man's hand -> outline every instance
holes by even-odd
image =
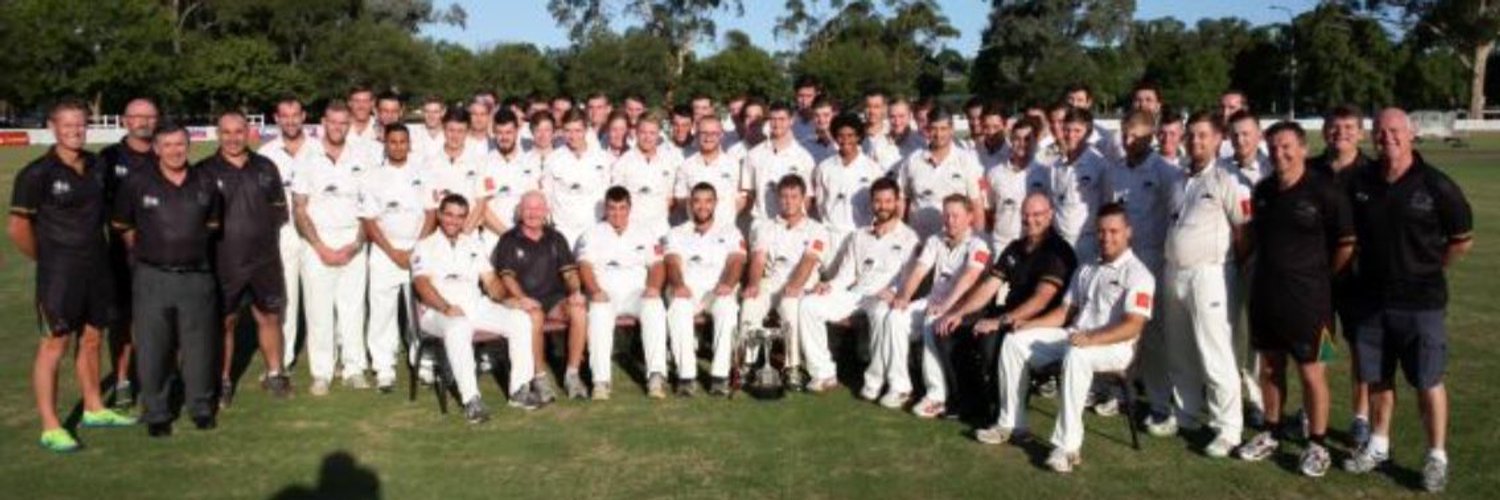
[[[817,295],[827,295],[831,291],[831,287],[826,283],[819,283],[813,288],[813,293]]]
[[[892,310],[906,310],[909,306],[911,302],[910,299],[897,297],[899,298],[895,298],[890,302]]]
[[[447,309],[441,312],[446,316],[453,317],[462,317],[466,315],[462,308],[455,304],[449,303]]]
[[[519,308],[525,311],[540,311],[542,308],[542,304],[531,297],[520,297],[516,299],[520,306]]]
[[[597,303],[606,303],[610,301],[609,295],[602,288],[595,293],[590,296],[590,301]]]
[[[566,300],[569,305],[580,306],[586,305],[587,301],[584,295],[580,292],[575,292],[567,296]]]
[[[783,297],[792,298],[800,298],[803,294],[803,289],[799,287],[789,287],[784,288],[782,292]]]
[[[716,296],[723,297],[729,297],[733,295],[734,291],[734,287],[730,285],[719,284],[715,287],[714,292]]]
[[[935,329],[940,335],[948,335],[962,324],[963,318],[959,316],[951,314],[947,314],[938,320]]]
[[[974,336],[984,336],[996,333],[1003,327],[1001,319],[991,318],[988,318],[977,321],[973,329]]]
[[[1093,344],[1093,340],[1089,334],[1084,331],[1072,330],[1069,334],[1069,342],[1072,347],[1086,347]]]
[[[926,314],[929,317],[938,317],[943,315],[947,310],[947,306],[944,304],[932,304],[927,307]]]
[[[391,260],[402,270],[410,270],[410,261],[412,254],[412,252],[408,250],[395,250],[391,256]]]
[[[893,305],[895,301],[896,297],[895,293],[888,289],[884,289],[877,296],[880,301],[888,305]]]
[[[340,261],[341,256],[340,253],[322,244],[315,244],[313,249],[319,260],[326,266],[338,266],[342,264]]]

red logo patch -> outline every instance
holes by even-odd
[[[661,256],[664,254],[664,250],[662,246],[663,245],[658,244],[654,246],[654,251],[657,256]]]
[[[811,246],[812,250],[820,252],[823,250],[824,244],[822,240],[815,239],[811,242]]]
[[[1248,217],[1252,215],[1253,207],[1250,199],[1242,199],[1240,205],[1243,216]]]
[[[974,257],[974,262],[982,264],[988,263],[989,257],[989,252],[984,250],[980,250],[975,252]]]
[[[492,177],[485,177],[485,191],[492,191],[496,189],[495,182]]]
[[[1135,302],[1136,307],[1144,309],[1149,309],[1151,306],[1151,295],[1143,292],[1136,293]]]

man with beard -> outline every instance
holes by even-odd
[[[712,358],[710,373],[715,389],[727,392],[732,351],[739,313],[739,306],[735,294],[743,272],[746,259],[746,245],[738,230],[731,224],[721,224],[715,220],[719,205],[714,185],[704,182],[691,187],[688,209],[692,220],[672,228],[665,240],[666,266],[670,295],[668,314],[668,331],[671,354],[678,371],[677,394],[690,397],[696,392],[697,364],[694,316],[708,310],[712,321]]]
[[[275,118],[278,130],[277,137],[265,143],[258,150],[259,154],[273,161],[277,168],[281,181],[284,198],[290,201],[293,197],[291,189],[298,175],[317,159],[323,156],[321,142],[309,139],[302,128],[306,117],[302,103],[292,96],[280,100],[276,105]],[[285,306],[282,312],[282,357],[283,369],[289,368],[295,359],[296,343],[300,330],[299,317],[302,313],[301,290],[301,270],[305,261],[304,257],[306,244],[293,221],[292,209],[289,205],[283,224],[279,227],[278,250],[283,271],[283,282],[285,289]]]
[[[127,132],[120,142],[106,147],[100,151],[100,157],[109,170],[105,184],[105,206],[113,206],[113,194],[132,172],[155,167],[156,158],[152,148],[152,137],[159,119],[159,112],[154,102],[146,98],[137,98],[126,104],[123,122]],[[131,271],[129,254],[121,237],[111,232],[109,259],[114,276],[116,315],[110,327],[109,337],[114,371],[114,406],[126,410],[134,404],[134,391],[130,377],[132,352],[131,331]]]

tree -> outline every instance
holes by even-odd
[[[561,89],[577,97],[596,92],[602,92],[616,97],[631,93],[640,95],[653,102],[665,102],[665,94],[672,77],[661,69],[670,65],[673,58],[672,49],[666,41],[637,28],[620,35],[600,28],[581,43],[558,54],[557,63],[561,74]]]
[[[280,95],[308,93],[314,86],[309,76],[299,68],[283,64],[278,61],[276,47],[264,38],[236,37],[217,39],[196,35],[185,40],[184,58],[181,58],[179,88],[184,102],[189,108],[214,112],[226,109],[263,109],[271,105]]]
[[[726,47],[718,53],[703,60],[690,63],[686,69],[681,86],[681,95],[688,96],[699,94],[706,94],[722,100],[738,94],[758,95],[770,99],[784,99],[789,92],[785,76],[771,55],[764,50],[754,45],[744,32],[731,31],[725,34]]]
[[[1476,119],[1482,118],[1486,100],[1484,91],[1488,64],[1496,42],[1500,37],[1500,2],[1491,0],[1350,0],[1376,13],[1386,15],[1408,30],[1421,46],[1439,45],[1451,48],[1470,72],[1469,117]]]
[[[1135,7],[1134,0],[993,0],[988,26],[982,36],[982,46],[971,68],[971,91],[981,95],[1038,102],[1057,98],[1056,91],[1069,83],[1090,81],[1099,76],[1097,66],[1090,54],[1103,54],[1102,49],[1114,48],[1127,34]],[[1094,89],[1104,107],[1110,106],[1114,89]],[[1114,67],[1118,61],[1110,61],[1109,66]]]
[[[132,97],[149,95],[171,101],[177,96],[160,94],[165,89],[170,90],[175,76],[174,63],[169,57],[171,34],[166,12],[153,0],[123,0],[98,3],[61,0],[12,0],[0,10],[0,23],[5,25],[0,45],[8,48],[7,66],[0,69],[5,76],[6,98],[24,109],[67,95],[88,97],[95,113],[121,106]]]
[[[1381,25],[1370,18],[1353,16],[1352,10],[1345,6],[1325,4],[1294,18],[1292,29],[1296,45],[1292,48],[1297,58],[1297,108],[1323,110],[1343,103],[1353,103],[1368,108],[1390,105],[1394,101],[1392,69],[1400,66],[1399,55]]]
[[[534,93],[555,93],[558,87],[557,73],[551,62],[536,46],[529,44],[505,44],[493,47],[477,55],[476,60],[481,86],[504,94],[522,96]]]
[[[342,97],[351,85],[360,84],[374,86],[381,90],[408,92],[421,88],[428,81],[435,65],[433,53],[399,26],[363,19],[324,34],[305,56],[306,66],[314,78],[316,90],[321,97]]]
[[[838,14],[830,18],[804,41],[802,53],[796,55],[791,64],[792,74],[814,76],[825,85],[827,94],[844,103],[855,102],[866,91],[875,89],[906,95],[935,95],[943,91],[944,62],[938,58],[943,40],[957,36],[957,32],[933,1],[897,2],[891,15],[882,16],[873,3],[867,0],[849,2]]]
[[[671,57],[663,67],[667,68],[666,96],[670,98],[682,76],[699,40],[712,40],[716,35],[716,25],[713,16],[721,12],[730,12],[737,16],[743,16],[744,8],[742,0],[622,0],[618,6],[623,17],[632,18],[640,22],[644,33],[663,40]],[[549,0],[548,9],[559,23],[568,27],[571,37],[577,42],[588,38],[601,29],[607,29],[615,6],[604,0]]]

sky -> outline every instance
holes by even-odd
[[[567,46],[567,29],[558,26],[546,9],[547,0],[437,0],[438,5],[460,4],[468,14],[467,29],[448,26],[428,26],[423,29],[424,35],[457,43],[473,49],[508,42],[528,42],[545,48]],[[1317,0],[1137,0],[1137,19],[1149,19],[1172,16],[1191,24],[1202,18],[1241,17],[1255,24],[1287,22],[1288,12],[1272,8],[1278,6],[1297,12],[1309,10],[1317,4]],[[774,22],[784,11],[784,0],[744,0],[746,13],[741,18],[728,13],[719,15],[719,34],[734,29],[746,32],[757,45],[774,51],[794,49],[796,40],[776,39],[773,33]],[[971,57],[980,45],[980,37],[987,23],[990,2],[983,0],[938,0],[944,13],[961,33],[958,38],[946,40],[947,46]],[[718,43],[700,45],[700,54],[717,51]],[[614,0],[617,5],[625,2]]]

